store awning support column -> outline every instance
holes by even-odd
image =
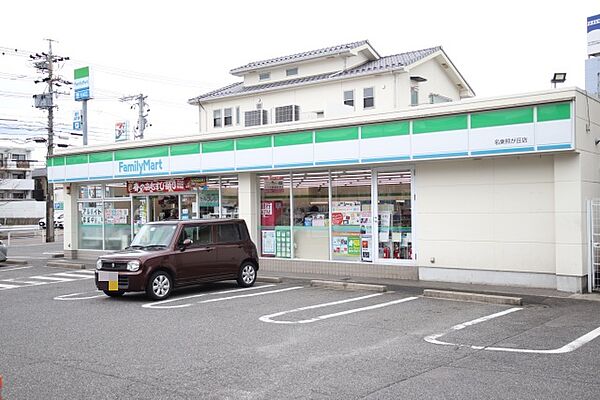
[[[259,200],[258,193],[258,184],[257,175],[253,173],[241,173],[238,175],[239,183],[238,193],[239,217],[240,218],[245,220],[251,237],[255,244],[259,244],[258,237],[260,214]]]
[[[63,234],[64,236],[63,245],[65,258],[77,258],[78,240],[78,215],[77,198],[78,188],[77,184],[67,184],[64,185],[63,193],[64,201],[64,230]]]

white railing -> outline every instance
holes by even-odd
[[[31,232],[35,237],[39,232],[42,238],[42,241],[44,241],[44,234],[45,230],[41,229],[39,225],[16,225],[14,226],[0,226],[0,233],[7,233],[7,246],[10,246],[11,238],[11,234],[16,233],[24,233]]]

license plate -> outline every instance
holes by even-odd
[[[98,276],[98,281],[103,282],[108,282],[108,290],[111,291],[118,291],[118,274],[117,272],[113,272],[99,271]]]

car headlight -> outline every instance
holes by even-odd
[[[96,269],[100,270],[102,267],[102,260],[98,259],[96,263]]]
[[[139,270],[140,266],[140,262],[138,261],[129,261],[127,264],[127,269],[128,271],[132,271],[134,272]]]

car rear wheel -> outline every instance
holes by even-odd
[[[113,291],[103,290],[104,294],[110,297],[119,297],[123,296],[124,292],[125,291]]]
[[[245,262],[241,265],[238,277],[237,282],[239,286],[244,287],[248,287],[253,286],[256,280],[256,267],[253,263],[249,262]]]
[[[171,292],[173,287],[173,283],[172,279],[168,273],[162,271],[158,271],[153,274],[150,278],[147,285],[146,292],[149,297],[154,300],[161,300],[165,299],[169,296]]]

